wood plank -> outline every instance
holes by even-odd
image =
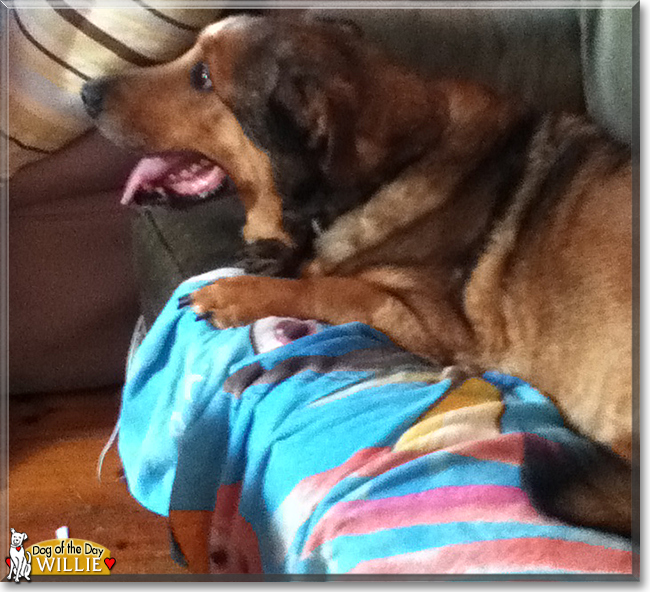
[[[166,518],[155,515],[139,505],[130,495],[123,477],[116,446],[109,451],[104,462],[101,481],[97,477],[97,465],[101,450],[110,437],[119,412],[120,389],[116,387],[97,391],[11,397],[10,401],[9,466],[9,526],[29,535],[28,545],[54,538],[56,529],[68,525],[70,537],[89,540],[107,547],[116,561],[112,574],[183,574],[187,571],[172,561],[169,550],[169,532]]]

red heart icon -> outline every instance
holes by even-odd
[[[11,564],[11,560],[8,556],[6,559],[7,566],[8,565],[10,568]]]
[[[21,546],[17,546],[19,547],[16,547],[17,551],[20,551],[21,550]]]
[[[107,566],[109,569],[111,571],[116,561],[116,559],[114,558],[105,558],[104,561]]]

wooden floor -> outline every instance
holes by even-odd
[[[129,495],[115,446],[110,450],[104,462],[101,483],[96,474],[98,458],[112,431],[118,415],[120,391],[118,387],[94,392],[10,397],[9,510],[9,526],[29,536],[27,545],[55,538],[55,529],[67,525],[70,537],[93,541],[109,549],[116,561],[112,574],[185,574],[185,570],[171,560],[169,549],[169,535],[166,520],[144,509]]]

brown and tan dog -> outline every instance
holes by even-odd
[[[323,231],[314,235],[314,253],[299,278],[241,277],[222,280],[193,294],[192,307],[222,328],[273,315],[313,318],[332,323],[362,321],[384,332],[404,348],[444,363],[498,370],[521,377],[551,396],[569,421],[580,431],[607,446],[628,461],[632,459],[632,181],[630,152],[611,142],[592,124],[574,115],[531,114],[480,85],[452,80],[426,80],[391,60],[346,24],[239,16],[206,28],[193,49],[174,63],[131,75],[92,83],[85,100],[99,127],[112,137],[148,150],[192,150],[224,167],[237,185],[247,210],[245,240],[291,250],[293,242],[282,221],[288,215]],[[581,522],[629,532],[631,493],[628,468],[615,468],[596,477],[602,481],[617,481],[615,490],[603,494],[608,511],[601,515],[578,493],[564,500]],[[138,186],[169,185],[167,168],[134,180]]]
[[[231,110],[212,95],[206,102],[206,89],[201,90],[201,85],[206,83],[199,68],[195,67],[209,49],[210,38],[204,34],[192,49],[175,61],[155,67],[134,70],[118,77],[107,77],[91,80],[82,88],[82,99],[88,112],[104,135],[119,145],[149,154],[128,181],[123,203],[158,202],[172,206],[179,202],[196,202],[205,197],[199,193],[219,189],[223,181],[221,170],[227,171],[246,209],[247,223],[243,230],[244,239],[250,242],[267,239],[289,246],[293,244],[291,237],[284,231],[280,198],[276,191],[268,156],[257,148],[243,133]],[[183,175],[189,175],[192,168],[199,169],[195,183],[182,187]]]

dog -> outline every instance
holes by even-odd
[[[13,576],[16,583],[19,582],[20,577],[23,577],[30,582],[31,564],[31,555],[24,550],[23,543],[28,537],[26,533],[18,533],[11,527],[10,562],[10,570],[7,579],[10,580]]]
[[[120,143],[151,151],[191,151],[225,168],[240,191],[247,212],[244,239],[263,261],[279,259],[278,269],[299,278],[235,277],[198,291],[186,302],[219,327],[240,325],[268,316],[311,318],[335,324],[358,320],[377,328],[406,349],[442,363],[497,370],[523,378],[553,398],[570,425],[619,455],[595,476],[603,481],[603,511],[594,511],[577,486],[559,494],[568,517],[585,524],[629,532],[631,520],[631,460],[636,446],[632,429],[632,180],[630,151],[612,141],[592,123],[577,115],[534,113],[480,85],[466,81],[426,79],[390,58],[348,23],[236,15],[206,28],[191,51],[170,64],[123,76],[96,80],[84,87],[84,104],[101,131]],[[148,173],[145,166],[129,185],[129,194],[166,184],[171,166]],[[306,242],[288,227],[315,229]]]

